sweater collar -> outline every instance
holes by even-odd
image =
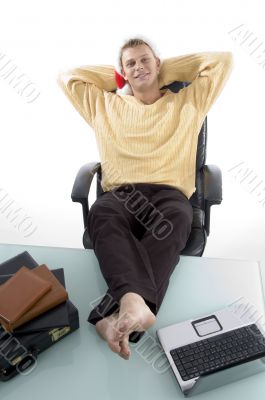
[[[145,107],[149,107],[153,106],[157,104],[169,94],[172,93],[169,89],[160,89],[160,91],[163,95],[153,103],[151,104],[145,104],[140,100],[133,96],[132,96],[137,103]]]

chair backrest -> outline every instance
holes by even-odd
[[[202,124],[198,138],[197,148],[196,165],[196,175],[195,182],[196,190],[193,194],[189,199],[193,207],[198,207],[196,208],[204,209],[204,199],[203,178],[201,172],[201,168],[205,165],[206,159],[207,137],[207,117],[205,117],[203,124]],[[176,93],[180,90],[192,83],[190,82],[184,82],[176,81],[162,88],[169,88],[172,92]]]
[[[196,163],[196,177],[195,182],[196,190],[193,194],[190,199],[189,199],[193,207],[198,207],[196,208],[204,209],[204,201],[203,178],[201,172],[201,168],[205,165],[206,157],[207,135],[207,117],[205,117],[204,121],[200,130],[198,138],[197,150]],[[176,94],[180,90],[192,83],[190,82],[184,82],[176,81],[164,87],[161,89],[167,88]],[[103,191],[101,185],[101,167],[97,172],[97,198]]]

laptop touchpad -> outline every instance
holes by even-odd
[[[215,315],[211,315],[211,316],[194,321],[192,321],[192,324],[198,336],[205,336],[222,330],[222,327]]]

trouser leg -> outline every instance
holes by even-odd
[[[146,249],[153,269],[157,290],[157,296],[156,313],[159,310],[169,284],[170,277],[179,261],[181,251],[185,246],[191,231],[193,212],[191,204],[184,194],[175,189],[166,189],[164,190],[154,191],[151,198],[152,208],[159,211],[159,213],[151,212],[141,221],[147,228],[151,223],[152,229],[146,229],[141,241],[142,246]],[[154,216],[152,219],[152,213]]]
[[[123,294],[130,292],[135,292],[142,296],[151,309],[155,312],[155,305],[157,301],[156,285],[151,264],[147,252],[133,233],[136,233],[138,222],[125,204],[120,195],[116,197],[112,192],[107,192],[100,196],[92,206],[90,210],[88,221],[88,228],[94,251],[97,257],[102,274],[109,288],[108,291],[98,306],[91,311],[88,320],[90,323],[94,324],[99,320],[111,314],[118,309],[119,301]]]

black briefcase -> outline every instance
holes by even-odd
[[[0,381],[6,381],[12,378],[18,374],[26,371],[26,369],[32,369],[37,361],[37,358],[40,353],[53,345],[79,328],[79,317],[77,308],[68,300],[67,305],[69,312],[69,325],[64,327],[55,328],[47,331],[42,331],[38,333],[28,334],[14,334],[4,331],[4,329],[0,327]]]
[[[37,358],[40,353],[53,345],[79,328],[79,314],[77,309],[69,299],[64,303],[56,307],[33,320],[23,325],[12,333],[6,331],[0,324],[0,381],[6,381],[21,373],[25,374],[33,368],[37,361]],[[24,265],[31,269],[39,265],[31,256],[27,251],[26,251],[0,264],[0,276],[13,274]],[[53,320],[58,316],[61,322],[60,326],[56,327]],[[64,285],[64,278],[61,274],[57,276]],[[62,323],[64,320],[67,324],[65,325]],[[41,328],[38,332],[38,324]],[[44,328],[47,323],[47,329]]]

